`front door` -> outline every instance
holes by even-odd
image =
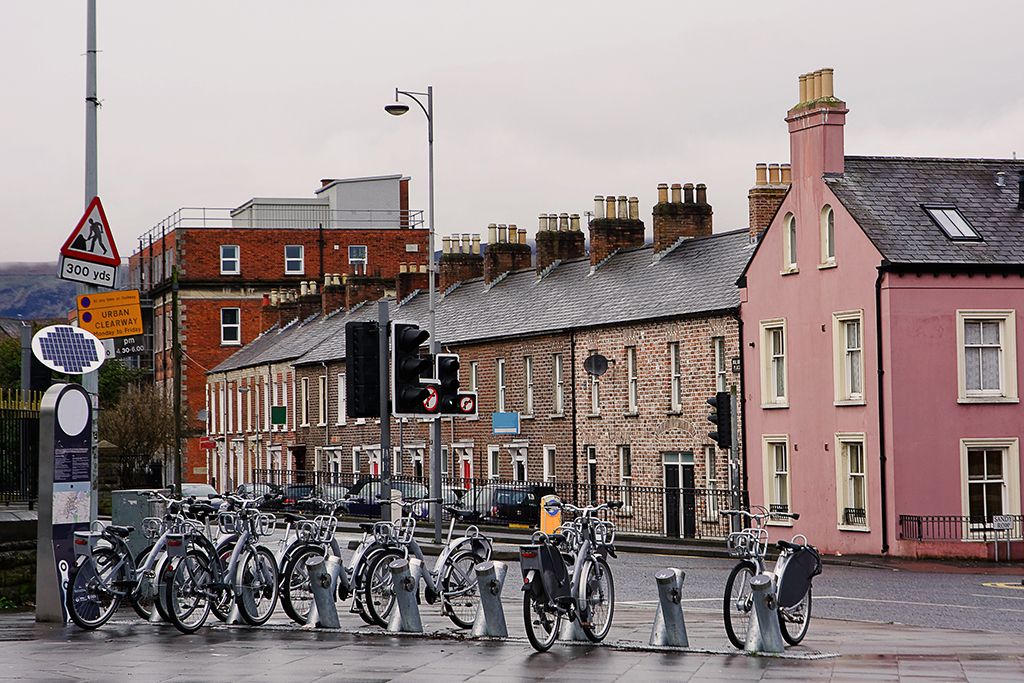
[[[665,531],[667,536],[673,538],[693,538],[696,534],[696,515],[695,474],[692,451],[663,453],[663,458],[665,489]]]

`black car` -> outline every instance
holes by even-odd
[[[235,495],[251,499],[263,496],[263,501],[259,504],[259,509],[270,512],[277,511],[283,509],[283,501],[282,490],[280,486],[275,484],[264,482],[257,482],[253,483],[246,483],[240,484],[234,492]]]
[[[381,502],[379,498],[382,490],[381,479],[375,478],[357,481],[353,486],[350,492],[351,499],[346,506],[349,514],[366,517],[377,518],[381,517]],[[392,488],[400,491],[404,500],[408,500],[429,497],[429,491],[425,485],[417,482],[399,481],[392,481]],[[413,512],[413,516],[419,519],[425,519],[428,515],[428,505],[416,506]]]
[[[282,501],[282,510],[292,512],[315,512],[318,506],[311,503],[299,503],[300,500],[308,498],[315,495],[315,488],[313,484],[286,484],[281,487]]]
[[[488,484],[470,490],[462,500],[462,507],[480,512],[484,522],[514,525],[540,526],[540,501],[545,495],[555,494],[555,487],[530,484]]]

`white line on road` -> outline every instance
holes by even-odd
[[[812,599],[816,600],[829,599],[867,602],[871,602],[917,606],[940,607],[962,609],[974,609],[994,611],[1015,612],[1024,613],[1024,610],[1007,608],[996,608],[985,606],[973,606],[949,604],[931,603],[901,601],[837,596],[819,596],[815,595]]]

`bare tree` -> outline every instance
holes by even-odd
[[[147,483],[146,478],[152,462],[160,450],[173,445],[174,431],[174,414],[172,402],[151,385],[132,385],[124,390],[119,401],[116,405],[101,411],[99,422],[99,437],[117,446],[119,461],[120,486],[130,488],[144,487]]]

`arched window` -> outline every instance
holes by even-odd
[[[821,212],[821,261],[822,265],[828,265],[835,264],[835,242],[834,219],[834,212],[831,206],[825,205]]]
[[[785,228],[784,235],[784,272],[797,272],[796,242],[797,238],[795,215],[789,213],[785,216],[783,224]]]

